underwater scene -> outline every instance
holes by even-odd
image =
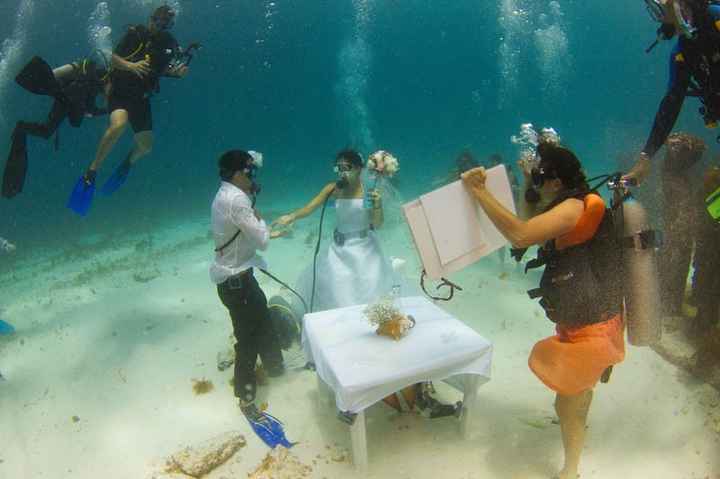
[[[0,146],[3,179],[0,203],[0,478],[273,479],[297,478],[718,479],[720,474],[720,130],[713,129],[720,116],[720,5],[711,0],[213,0],[2,0],[0,9]]]

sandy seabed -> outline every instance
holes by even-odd
[[[65,250],[38,252],[0,279],[1,317],[18,328],[14,336],[0,337],[0,435],[0,477],[9,479],[112,478],[149,479],[163,468],[165,458],[179,450],[230,430],[242,431],[248,444],[206,478],[245,478],[260,465],[269,450],[250,429],[237,406],[230,386],[231,370],[218,371],[215,356],[230,346],[231,323],[207,276],[212,249],[206,217],[145,234],[87,240],[87,252]],[[289,439],[298,442],[291,453],[311,470],[307,477],[326,478],[549,478],[561,467],[562,445],[552,403],[555,396],[527,369],[527,356],[534,343],[554,331],[539,307],[524,294],[538,280],[493,255],[452,278],[465,288],[451,303],[440,304],[494,343],[493,378],[481,388],[482,418],[477,440],[463,441],[456,418],[428,419],[414,415],[400,415],[381,403],[370,408],[367,422],[370,468],[367,474],[356,473],[344,452],[351,449],[348,427],[319,402],[314,373],[303,368],[304,360],[298,347],[286,353],[287,373],[260,388],[259,401],[269,403],[269,410],[284,421]],[[720,404],[716,391],[668,364],[650,349],[628,346],[626,361],[615,369],[610,383],[596,387],[581,471],[584,478],[714,479],[720,476],[720,438],[709,418]],[[292,283],[313,254],[316,217],[298,225],[293,237],[275,240],[266,254],[272,272]],[[419,267],[403,224],[394,224],[381,232],[388,255],[408,259],[407,278],[415,283]],[[208,379],[215,385],[211,393],[194,395],[193,379]],[[441,400],[458,401],[459,393],[443,384],[437,386]],[[258,278],[269,298],[280,287],[259,274]]]

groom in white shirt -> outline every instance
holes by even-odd
[[[254,207],[254,199],[258,189],[254,181],[258,168],[262,166],[262,154],[250,151],[232,150],[223,154],[219,161],[219,167],[222,183],[212,205],[212,228],[215,244],[215,259],[210,268],[210,278],[217,286],[219,297],[230,313],[235,338],[234,391],[244,414],[250,418],[260,415],[255,404],[256,386],[255,365],[259,355],[266,372],[271,377],[281,375],[284,371],[283,359],[277,335],[272,325],[265,295],[253,275],[253,268],[265,269],[266,265],[256,251],[267,249],[269,241],[269,228]]]

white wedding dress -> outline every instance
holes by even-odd
[[[383,253],[376,232],[370,228],[370,210],[364,207],[364,199],[337,199],[335,203],[336,215],[336,226],[333,234],[324,234],[323,241],[326,245],[320,250],[317,261],[314,301],[312,297],[313,283],[313,267],[312,262],[302,273],[297,285],[297,290],[307,303],[308,309],[313,302],[313,312],[360,304],[372,303],[383,296],[390,295],[399,284],[398,275],[394,272],[390,261]],[[300,305],[298,313],[302,313],[304,308]]]

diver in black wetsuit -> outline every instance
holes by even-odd
[[[626,177],[642,181],[649,174],[651,159],[666,141],[674,126],[687,96],[698,97],[702,104],[700,111],[707,127],[716,127],[720,118],[720,22],[720,4],[713,0],[644,0],[653,19],[663,24],[658,30],[658,39],[670,39],[678,34],[678,41],[670,56],[670,75],[669,88],[659,107],[652,130],[638,160]],[[655,42],[648,51],[655,47]]]
[[[55,99],[45,123],[18,121],[12,135],[11,148],[5,168],[3,178],[2,197],[11,198],[22,192],[27,169],[27,135],[49,139],[67,118],[73,127],[80,127],[84,118],[107,114],[107,110],[97,106],[97,96],[105,93],[107,71],[91,60],[85,59],[53,69],[40,57],[34,57],[22,70],[16,79],[18,84],[32,93],[51,96]],[[58,145],[56,136],[56,150]]]
[[[134,147],[103,187],[103,194],[111,194],[123,184],[132,166],[137,160],[151,151],[153,142],[153,127],[150,97],[159,91],[160,77],[182,78],[187,74],[189,61],[176,61],[184,55],[169,30],[174,26],[175,12],[166,4],[154,10],[147,25],[137,25],[130,27],[113,52],[108,101],[110,116],[110,124],[99,144],[94,161],[80,178],[67,205],[79,214],[86,215],[94,194],[96,174],[129,123],[134,131]]]

